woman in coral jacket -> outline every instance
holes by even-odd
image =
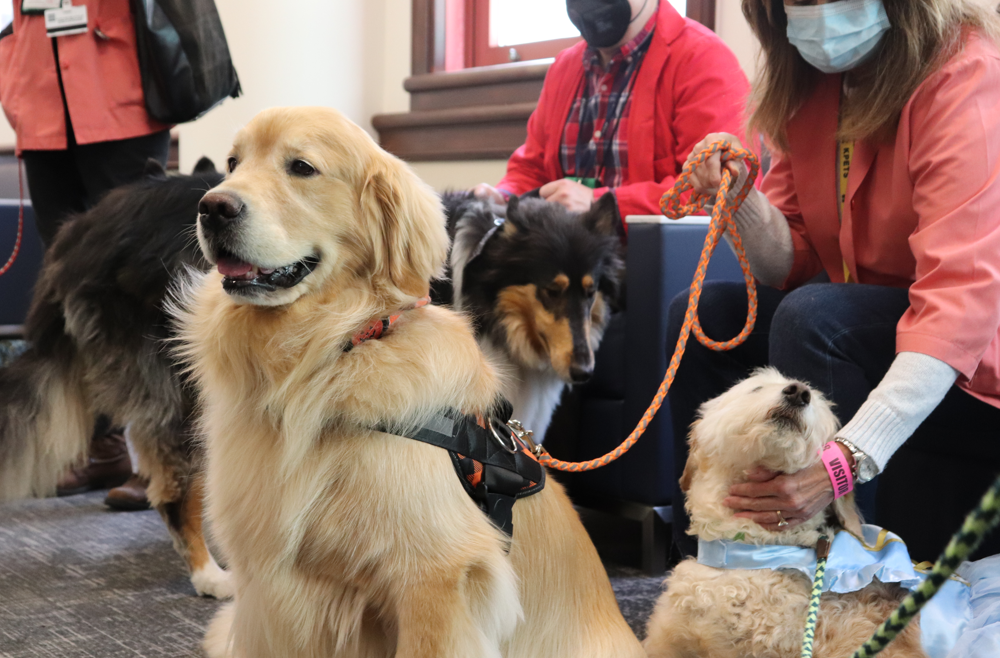
[[[504,194],[521,194],[539,188],[541,197],[580,212],[610,189],[615,194],[621,216],[659,214],[659,198],[672,185],[692,146],[710,131],[740,132],[749,85],[734,55],[716,34],[694,21],[680,16],[667,0],[567,0],[568,13],[585,40],[561,52],[548,71],[536,109],[529,120],[527,140],[509,159],[505,176],[496,187]],[[476,188],[477,194],[503,201],[496,189],[484,184]]]
[[[24,160],[36,225],[43,241],[48,247],[67,214],[89,209],[110,189],[140,178],[150,157],[166,165],[169,149],[169,127],[152,119],[146,110],[137,54],[135,29],[130,0],[76,0],[71,8],[55,10],[77,12],[71,16],[84,28],[78,33],[47,37],[44,13],[38,0],[14,0],[14,21],[0,42],[0,103],[17,136],[17,150]],[[61,495],[114,486],[107,504],[123,509],[141,509],[147,505],[143,481],[132,475],[131,462],[121,430],[110,430],[101,422],[91,442],[88,463],[72,469],[59,485]],[[40,8],[29,13],[29,6]]]
[[[743,10],[763,46],[764,68],[754,93],[750,129],[761,131],[777,150],[773,166],[735,217],[755,276],[762,285],[758,325],[747,344],[729,353],[712,353],[690,341],[669,398],[677,437],[684,437],[699,405],[757,367],[768,363],[819,388],[832,399],[843,424],[833,445],[861,484],[881,473],[867,517],[904,537],[916,559],[933,561],[1000,470],[1000,55],[998,16],[975,0],[743,0]],[[834,498],[833,475],[819,464],[796,474],[749,473],[749,482],[732,487],[727,505],[773,531],[792,527],[824,508]],[[699,312],[708,335],[729,338],[741,329],[747,307],[742,283],[707,286]],[[697,189],[708,192],[718,187],[723,167],[716,157],[697,171]],[[681,326],[682,300],[674,300],[669,340],[672,347]],[[994,536],[980,556],[1000,552],[1000,536]],[[862,485],[859,498],[873,498],[871,488]],[[729,162],[731,171],[746,172],[741,163]]]

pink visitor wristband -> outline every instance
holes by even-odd
[[[824,445],[819,453],[832,483],[835,499],[850,493],[854,487],[853,477],[842,451],[834,440]]]

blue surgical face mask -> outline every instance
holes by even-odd
[[[787,35],[790,42],[807,62],[824,73],[835,73],[850,70],[870,56],[891,25],[881,0],[841,0],[823,5],[784,6],[788,20]]]

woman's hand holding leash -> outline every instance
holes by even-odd
[[[722,173],[723,169],[722,152],[720,151],[712,155],[702,164],[694,169],[689,180],[695,193],[710,195],[714,197],[722,183]],[[724,133],[712,133],[707,136],[693,148],[685,163],[685,166],[711,145],[720,141],[728,141],[733,149],[744,149],[743,145],[735,135]],[[725,168],[732,172],[736,181],[742,171],[742,166],[738,160],[734,159],[725,162]]]
[[[834,492],[830,477],[822,461],[792,474],[779,473],[760,466],[746,474],[748,482],[731,486],[728,497],[722,502],[728,507],[737,511],[736,517],[750,519],[770,531],[783,531],[793,528],[816,515],[834,500]],[[845,453],[845,458],[850,464],[852,457],[846,448],[837,444]]]

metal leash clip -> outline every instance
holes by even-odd
[[[542,453],[542,446],[537,444],[533,440],[533,432],[524,428],[523,424],[519,421],[515,419],[510,419],[507,424],[517,439],[523,443],[534,456],[540,457]]]

